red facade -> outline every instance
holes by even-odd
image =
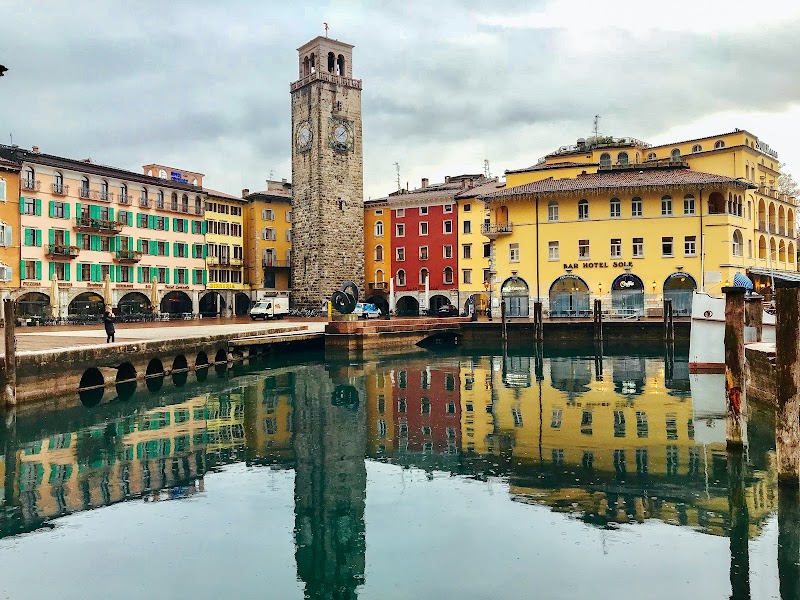
[[[422,274],[426,269],[429,279],[429,288],[432,292],[436,290],[457,290],[457,205],[448,201],[445,205],[434,205],[418,207],[397,208],[393,209],[391,238],[393,274],[395,278],[395,289],[399,292],[406,291],[423,290],[425,286]],[[398,257],[400,250],[404,256]]]

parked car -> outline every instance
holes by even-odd
[[[360,318],[377,318],[381,316],[381,311],[374,304],[368,303],[357,303],[354,313]]]
[[[437,312],[438,316],[442,317],[449,316],[459,316],[459,311],[457,307],[451,304],[445,304],[440,307]]]

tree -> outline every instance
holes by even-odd
[[[800,186],[794,179],[790,173],[784,172],[785,162],[780,165],[781,174],[778,178],[777,188],[780,193],[784,193],[792,197],[796,197],[800,196]]]

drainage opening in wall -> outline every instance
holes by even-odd
[[[221,378],[225,376],[227,372],[228,368],[228,357],[226,349],[219,349],[215,356],[215,371],[218,377]]]
[[[86,370],[82,376],[79,385],[78,393],[81,401],[84,406],[91,407],[96,406],[102,400],[104,393],[104,386],[105,382],[102,374],[98,368],[93,367]]]
[[[130,362],[126,362],[117,367],[116,384],[115,386],[117,395],[120,400],[127,400],[131,398],[135,392],[137,387],[137,383],[136,379],[137,375],[135,368]]]
[[[206,353],[202,351],[198,353],[195,363],[195,374],[198,382],[204,382],[207,378],[208,374],[209,364],[208,357]]]
[[[172,382],[177,387],[181,387],[186,384],[188,377],[188,362],[185,356],[179,355],[174,358],[172,369]]]
[[[152,392],[158,391],[162,388],[164,380],[164,371],[162,362],[157,358],[153,358],[148,364],[146,371],[146,384],[148,389]]]

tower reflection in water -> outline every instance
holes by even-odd
[[[736,598],[749,598],[748,541],[759,537],[767,520],[779,510],[769,412],[752,417],[747,457],[732,463],[725,449],[723,411],[702,391],[704,381],[690,379],[686,362],[673,356],[543,355],[541,347],[531,352],[391,358],[378,363],[290,365],[216,384],[220,389],[205,393],[119,403],[7,419],[3,443],[4,507],[0,535],[9,536],[36,528],[63,515],[139,498],[151,501],[179,499],[202,492],[214,494],[207,472],[228,463],[243,461],[255,468],[294,469],[294,538],[297,575],[309,598],[355,598],[365,577],[365,507],[367,487],[365,459],[477,478],[499,477],[508,483],[509,498],[517,503],[542,505],[592,526],[613,527],[653,520],[731,538],[731,588]],[[783,493],[779,513],[779,571],[782,598],[797,596],[798,504]]]

